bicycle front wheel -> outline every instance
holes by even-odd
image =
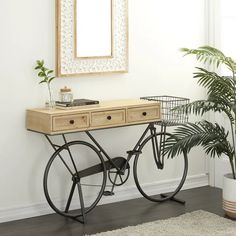
[[[103,194],[106,184],[106,170],[104,161],[98,150],[92,144],[82,141],[72,141],[60,147],[51,157],[46,167],[44,175],[44,190],[47,201],[53,210],[60,215],[78,220],[82,215],[82,217],[96,206]]]
[[[173,158],[168,158],[163,155],[163,150],[165,143],[166,139],[173,136],[168,133],[157,133],[156,135],[152,135],[146,138],[141,145],[139,149],[140,153],[135,156],[134,164],[133,169],[134,175],[134,179],[137,187],[140,193],[147,199],[154,202],[162,202],[172,198],[180,191],[185,181],[187,175],[188,165],[188,161],[186,153],[180,155]],[[156,153],[156,159],[154,152],[159,152],[159,160]],[[158,147],[156,148],[156,142]]]

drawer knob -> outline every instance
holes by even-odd
[[[113,118],[111,116],[107,116],[107,120],[111,120]]]
[[[147,112],[143,112],[142,115],[145,116],[147,115]]]
[[[75,122],[74,120],[70,120],[69,123],[73,125]]]

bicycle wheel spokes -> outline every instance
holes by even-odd
[[[69,197],[67,201],[66,207],[64,212],[67,213],[68,213],[70,206],[71,202],[74,192],[76,185],[75,181],[74,183],[73,181],[72,187],[70,192]]]
[[[140,148],[141,154],[136,155],[134,162],[134,177],[137,187],[142,195],[149,200],[159,202],[167,200],[175,196],[179,191],[182,187],[186,178],[188,164],[186,155],[180,155],[173,158],[167,158],[163,156],[160,156],[161,161],[163,157],[163,162],[159,164],[159,168],[157,168],[156,161],[155,157],[154,157],[152,148],[153,146],[153,138],[154,137],[150,136],[143,142]],[[160,139],[162,139],[161,147],[158,148],[162,154],[163,146],[162,146],[165,142],[164,138],[167,139],[171,135],[169,134],[157,133],[155,138],[160,145]],[[161,195],[164,193],[169,193],[165,195]]]
[[[64,159],[61,154],[58,154],[59,157],[62,162],[68,171],[70,172],[71,176],[73,176],[73,172],[71,168]]]
[[[81,186],[79,182],[77,182],[78,193],[79,195],[80,204],[81,214],[83,218],[83,221],[85,221],[85,211],[84,198]],[[76,217],[78,217],[77,215]]]
[[[54,211],[61,215],[75,219],[81,216],[84,217],[86,213],[87,213],[94,208],[100,199],[104,191],[106,183],[106,171],[104,162],[98,150],[90,144],[82,141],[74,141],[68,143],[57,150],[50,159],[45,170],[44,177],[44,190],[47,201]],[[71,175],[71,171],[74,170],[76,165],[76,171]],[[88,173],[87,170],[89,170],[89,174],[84,175],[79,173]],[[68,168],[72,170],[68,172]],[[61,161],[61,156],[64,161]],[[78,191],[75,191],[76,187]]]

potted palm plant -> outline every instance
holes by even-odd
[[[195,146],[202,146],[206,153],[211,157],[218,157],[227,156],[231,170],[231,173],[224,176],[223,197],[223,208],[228,216],[236,218],[236,145],[235,141],[236,139],[236,62],[231,58],[226,56],[218,49],[208,46],[204,46],[196,49],[192,49],[184,48],[180,50],[186,55],[195,55],[197,60],[197,61],[213,68],[217,68],[220,66],[226,66],[232,76],[223,76],[213,71],[200,67],[196,67],[196,71],[194,74],[194,78],[198,79],[198,84],[207,90],[207,99],[194,101],[186,105],[181,106],[174,108],[179,111],[188,114],[202,115],[208,112],[215,112],[224,113],[226,116],[230,127],[228,131],[223,125],[206,120],[202,120],[195,123],[189,123],[183,124],[176,128],[173,134],[175,137],[170,138],[166,144],[166,154],[169,157],[173,157],[184,150],[188,153]]]

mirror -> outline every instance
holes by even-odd
[[[56,24],[57,31],[56,40],[57,48],[56,53],[57,77],[76,76],[84,74],[115,72],[128,72],[128,66],[128,0],[56,0],[57,15],[56,16]]]
[[[77,58],[86,57],[112,57],[112,0],[76,0],[75,25],[75,38],[76,36],[75,44],[76,50],[75,50]]]

